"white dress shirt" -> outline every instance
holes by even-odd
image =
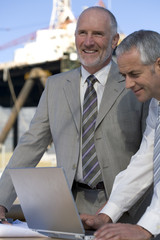
[[[106,82],[107,82],[108,76],[111,66],[111,61],[109,64],[94,74],[94,75],[98,80],[99,81],[95,83],[94,86],[95,89],[97,94],[97,103],[98,111],[99,109],[103,94]],[[81,72],[80,89],[80,93],[81,109],[83,113],[83,105],[84,97],[87,87],[87,82],[86,80],[89,75],[92,75],[88,72],[81,66]],[[83,182],[82,162],[82,156],[80,155],[80,159],[79,161],[77,173],[75,178],[77,182]],[[81,152],[80,154],[82,154],[82,150]]]
[[[154,139],[155,131],[157,116],[158,107],[158,102],[156,99],[152,99],[150,104],[148,116],[146,122],[147,123],[145,133],[144,131],[143,137],[140,148],[136,154],[132,156],[131,161],[126,170],[119,173],[116,177],[114,182],[113,187],[109,200],[101,212],[106,214],[115,222],[121,217],[123,213],[130,209],[130,208],[144,193],[153,181],[153,161]],[[160,183],[158,183],[154,189],[154,193],[152,197],[152,201],[150,205],[146,210],[146,211],[137,224],[143,227],[149,231],[154,235],[160,234]]]

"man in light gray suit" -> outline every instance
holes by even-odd
[[[117,65],[112,60],[112,54],[117,45],[119,38],[116,20],[112,13],[101,7],[92,7],[85,10],[79,17],[75,34],[76,45],[79,58],[81,63],[81,67],[68,72],[49,77],[35,114],[29,129],[20,140],[7,166],[2,175],[0,182],[0,215],[1,223],[6,223],[5,212],[9,210],[16,196],[8,171],[9,168],[28,167],[34,167],[37,165],[50,142],[53,141],[57,159],[57,165],[63,167],[66,173],[70,186],[72,189],[79,212],[93,214],[101,207],[105,204],[110,193],[115,176],[121,171],[126,168],[132,155],[138,150],[141,141],[142,133],[145,127],[145,121],[148,106],[137,101],[134,95],[131,91],[125,89],[125,79],[119,74]],[[82,123],[83,101],[87,86],[86,78],[93,73],[98,81],[94,85],[97,94],[98,102],[97,106],[98,110],[94,133],[94,144],[100,169],[100,182],[93,187],[84,182],[82,168]],[[134,220],[138,207],[132,210],[127,214],[130,219]]]

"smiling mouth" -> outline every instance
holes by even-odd
[[[139,88],[141,89],[133,90],[135,94],[139,93],[142,89],[143,91],[143,88]]]
[[[92,54],[97,52],[97,50],[83,50],[83,52],[88,54]]]

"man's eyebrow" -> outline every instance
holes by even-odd
[[[132,70],[134,71],[127,72],[128,75],[133,74],[138,74],[140,72],[137,70]],[[127,74],[125,73],[123,73],[119,71],[120,74],[125,76]]]

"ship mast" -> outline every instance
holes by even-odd
[[[64,23],[67,21],[74,21],[75,19],[73,14],[71,10],[71,0],[53,0],[53,6],[51,16],[49,27],[50,29],[53,28],[58,28]]]

